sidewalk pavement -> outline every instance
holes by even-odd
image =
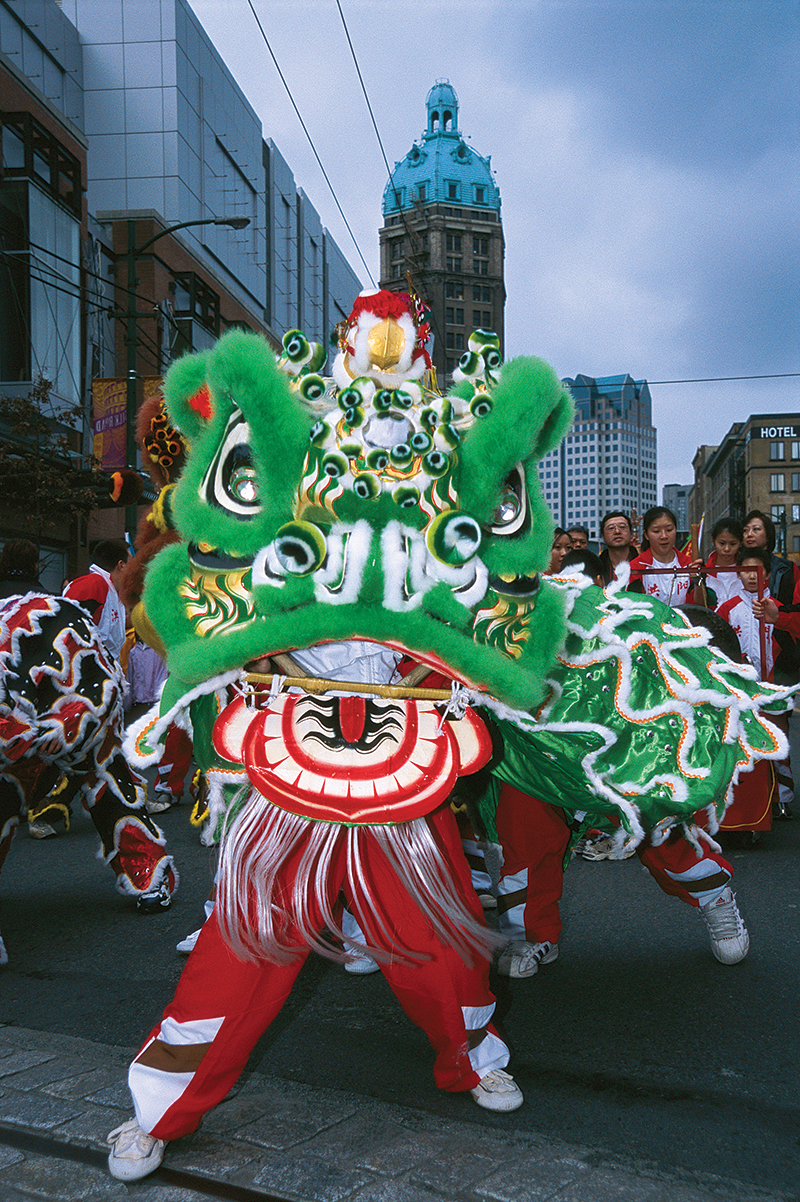
[[[596,1150],[514,1131],[514,1115],[492,1115],[465,1101],[451,1122],[405,1105],[389,1104],[341,1090],[320,1089],[253,1073],[204,1121],[201,1131],[168,1146],[163,1166],[147,1179],[126,1186],[107,1175],[105,1135],[133,1114],[126,1084],[126,1067],[135,1050],[4,1025],[0,1029],[0,1202],[20,1202],[30,1198],[53,1202],[100,1202],[129,1199],[144,1202],[196,1202],[217,1198],[254,1202],[258,1199],[303,1202],[581,1202],[788,1202],[789,1195],[762,1192],[721,1177],[702,1178],[676,1170],[669,1176],[634,1161],[625,1163]]]

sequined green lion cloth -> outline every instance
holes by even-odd
[[[586,823],[615,831],[618,853],[646,836],[658,843],[674,825],[696,821],[714,834],[740,774],[749,770],[757,759],[782,757],[788,752],[783,734],[767,718],[786,709],[793,690],[757,681],[754,668],[734,663],[710,644],[711,634],[705,628],[690,625],[683,613],[640,594],[626,592],[621,582],[600,590],[584,578],[565,575],[551,581],[567,598],[569,630],[548,676],[546,699],[530,713],[510,712],[492,700],[488,704],[502,731],[504,754],[495,767],[497,778],[572,813],[586,812]],[[484,822],[493,834],[493,796],[483,806]]]

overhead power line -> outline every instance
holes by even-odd
[[[715,377],[669,380],[645,380],[648,386],[708,382],[726,382],[784,378],[800,378],[800,372],[793,373],[774,373],[759,375],[746,375],[731,377]]]
[[[388,160],[362,74],[341,5],[340,0],[336,0],[337,6],[358,77],[373,126],[390,181],[394,188],[393,172],[389,164]]]
[[[303,130],[311,147],[319,167],[326,182],[371,283],[375,286],[375,282],[349,223],[346,217],[308,129],[304,121],[259,18],[252,0],[247,0],[249,6],[257,23],[259,30]]]
[[[417,256],[419,252],[418,233],[410,226],[407,212],[401,208],[399,194],[394,181],[394,175],[387,156],[357,57],[340,1],[336,0],[337,7],[362,91],[378,142],[383,160],[395,197],[395,202],[399,209],[404,230],[409,239],[413,269],[411,273],[412,281],[415,274],[424,280],[427,274],[421,266],[417,269]],[[441,339],[441,330],[437,314],[430,308],[430,321],[436,337]]]

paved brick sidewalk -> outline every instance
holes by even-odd
[[[285,1199],[297,1202],[599,1202],[789,1202],[789,1195],[766,1194],[721,1178],[668,1177],[630,1164],[615,1163],[592,1150],[513,1132],[513,1119],[465,1109],[465,1117],[450,1122],[413,1108],[384,1104],[343,1091],[316,1089],[255,1074],[205,1120],[201,1131],[169,1146],[162,1170],[141,1182],[128,1185],[111,1180],[105,1168],[105,1134],[132,1114],[125,1078],[129,1050],[12,1027],[0,1027],[0,1201],[89,1202],[132,1198],[144,1202],[199,1202],[203,1199]]]

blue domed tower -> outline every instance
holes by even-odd
[[[448,80],[440,78],[431,89],[426,99],[427,119],[425,131],[401,161],[397,162],[383,194],[383,225],[380,232],[382,288],[404,291],[407,287],[406,272],[410,273],[414,288],[431,308],[434,337],[433,360],[441,381],[455,369],[472,330],[479,328],[496,330],[502,341],[505,294],[503,271],[504,248],[500,196],[491,168],[491,158],[479,155],[460,134],[458,96]]]

